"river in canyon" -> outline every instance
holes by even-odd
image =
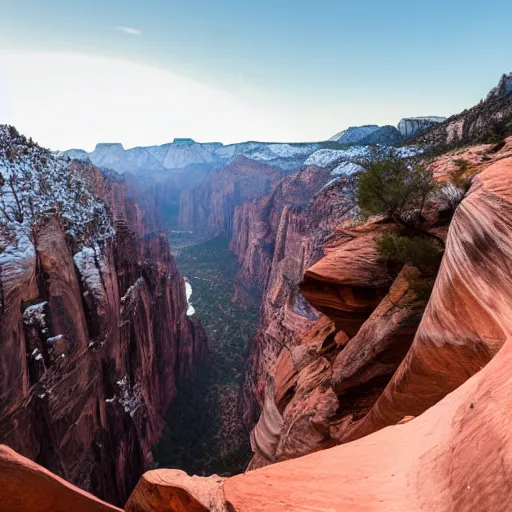
[[[191,288],[190,304],[205,329],[208,338],[209,354],[198,363],[195,376],[179,386],[177,395],[166,416],[167,425],[164,434],[154,450],[155,465],[159,467],[178,468],[192,474],[204,475],[217,474],[225,476],[242,472],[251,458],[251,453],[248,436],[242,424],[239,408],[239,395],[242,383],[247,347],[256,330],[260,305],[256,299],[244,308],[232,301],[234,290],[234,278],[238,270],[238,264],[234,255],[229,251],[227,239],[220,237],[199,243],[185,233],[169,232],[171,242],[182,276],[186,277]]]

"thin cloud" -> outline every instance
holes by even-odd
[[[135,36],[141,36],[142,34],[143,33],[139,30],[135,28],[130,27],[126,27],[118,26],[120,27],[116,27],[116,29],[121,31],[127,34]]]

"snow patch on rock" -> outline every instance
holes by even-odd
[[[192,287],[190,283],[187,278],[184,278],[185,286],[186,298],[188,307],[186,312],[187,316],[191,316],[195,314],[195,309],[192,305],[190,301],[190,300],[192,293]]]
[[[99,246],[95,244],[94,248],[88,247],[84,247],[80,252],[76,253],[73,257],[76,266],[79,271],[82,282],[86,290],[83,294],[91,293],[96,300],[100,301],[104,298],[106,293],[104,288],[98,263],[103,259]]]

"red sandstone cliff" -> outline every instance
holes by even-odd
[[[1,202],[3,218],[0,235],[0,441],[78,486],[114,503],[123,503],[140,475],[152,462],[151,447],[158,439],[163,427],[162,416],[172,400],[176,389],[176,380],[187,377],[193,370],[194,359],[204,351],[204,339],[200,327],[187,317],[184,287],[165,236],[153,232],[154,225],[126,195],[124,183],[113,175],[106,177],[91,165],[63,162],[6,127],[2,127],[0,141]]]
[[[431,298],[410,349],[379,401],[357,426],[360,432],[381,429],[356,441],[226,479],[189,477],[178,470],[156,470],[145,473],[124,508],[129,512],[166,512],[172,510],[206,512],[310,511],[403,512],[414,510],[434,510],[438,512],[508,512],[512,495],[508,482],[512,477],[510,458],[512,446],[509,412],[512,395],[512,342],[510,268],[512,219],[512,157],[498,160],[480,173],[453,218],[447,237],[446,250]],[[0,452],[0,474],[0,491],[7,511],[47,511],[49,502],[57,510],[72,499],[79,510],[112,510],[4,448]],[[398,304],[406,291],[398,278],[387,295],[390,302]],[[380,428],[409,412],[414,412],[420,416],[386,428]],[[321,277],[332,265],[317,265],[312,275]],[[384,299],[377,307],[383,316],[389,314],[389,303]],[[337,339],[338,345],[348,347],[351,341]],[[442,395],[447,395],[423,413],[428,406]],[[16,499],[28,494],[28,500]],[[301,376],[301,387],[307,381]],[[30,501],[32,494],[39,499]]]
[[[310,166],[278,181],[269,194],[245,202],[234,208],[233,223],[231,232],[230,247],[239,260],[240,268],[235,280],[236,300],[243,300],[246,294],[253,292],[261,295],[265,288],[274,257],[278,263],[282,258],[282,252],[286,243],[286,235],[290,221],[300,213],[331,179],[332,166],[325,168]],[[338,202],[346,201],[346,196],[342,201],[343,188],[350,185],[345,180],[329,187],[313,207],[309,208],[306,215],[311,215],[310,224],[301,226],[303,235],[311,238],[311,247],[325,236],[329,229],[337,223],[341,213],[352,208],[353,202],[338,206]]]

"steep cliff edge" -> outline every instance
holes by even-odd
[[[2,505],[2,510],[6,512],[68,512],[72,510],[79,512],[120,512],[121,510],[100,500],[67,482],[26,458],[21,456],[6,446],[0,444],[0,498]]]
[[[266,397],[271,396],[272,378],[278,356],[284,347],[291,348],[299,344],[296,331],[309,331],[312,337],[321,337],[322,333],[329,334],[330,323],[311,307],[299,292],[298,285],[307,267],[319,257],[319,247],[331,236],[342,221],[353,217],[355,204],[351,191],[354,185],[353,171],[359,169],[355,164],[345,163],[346,175],[341,174],[330,183],[332,168],[307,167],[302,171],[282,181],[274,194],[264,200],[264,204],[253,209],[267,216],[256,222],[248,216],[245,250],[242,244],[237,246],[243,255],[242,268],[237,278],[240,290],[243,283],[260,281],[264,286],[263,300],[257,334],[250,351],[243,394],[244,422],[249,429],[253,427]],[[308,363],[307,349],[299,355]],[[252,439],[253,446],[259,437],[257,428]],[[276,405],[271,402],[267,405],[274,412]],[[283,396],[283,405],[288,398]]]
[[[0,337],[3,343],[0,358],[0,440],[24,455],[79,486],[113,503],[123,503],[140,475],[151,463],[151,447],[158,439],[163,426],[162,416],[173,399],[177,380],[191,374],[194,361],[205,349],[200,326],[186,316],[187,306],[183,284],[165,236],[153,232],[138,206],[127,198],[124,182],[113,174],[105,175],[88,163],[66,162],[21,136],[11,127],[1,126],[0,131]]]

